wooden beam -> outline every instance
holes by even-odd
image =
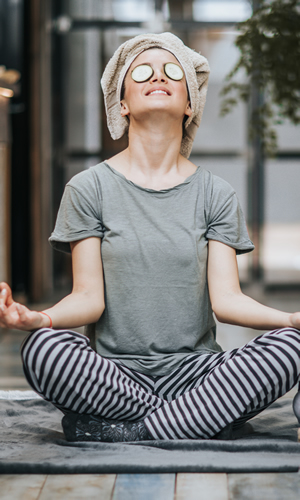
[[[250,473],[228,474],[229,498],[233,500],[237,500],[241,499],[246,500],[262,499],[267,500],[299,500],[300,484],[300,473],[282,473]]]
[[[177,473],[176,488],[176,492],[174,500],[198,500],[202,499],[217,500],[229,500],[227,485],[227,474],[223,473]]]
[[[84,499],[91,500],[111,500],[116,476],[113,474],[79,474],[65,475],[48,475],[41,493],[38,500],[53,500],[57,499],[72,500],[80,500]]]
[[[11,242],[10,231],[10,215],[11,211],[10,204],[10,144],[9,137],[8,114],[9,99],[0,95],[0,281],[4,281],[10,284],[11,278],[10,240]]]
[[[169,3],[170,16],[171,20],[178,21],[193,20],[193,0],[170,0]]]
[[[1,498],[5,500],[5,499],[24,500],[39,500],[41,492],[47,476],[46,475],[26,474],[17,475],[13,474],[4,474],[0,476],[0,480]]]
[[[52,193],[51,184],[51,28],[51,4],[50,0],[41,1],[37,0],[30,0],[30,22],[31,32],[30,55],[30,100],[31,104],[30,115],[30,171],[31,175],[30,184],[31,214],[31,258],[30,281],[30,299],[36,302],[46,298],[53,290],[51,250],[47,240],[52,229],[51,210]]]
[[[112,500],[123,500],[128,499],[133,500],[137,500],[141,499],[146,500],[174,500],[175,478],[175,474],[169,473],[158,474],[150,473],[146,474],[118,474],[116,481]]]

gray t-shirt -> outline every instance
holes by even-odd
[[[254,248],[249,238],[241,209],[234,190],[228,183],[200,167],[182,183],[174,187],[158,191],[141,187],[130,181],[117,171],[104,162],[88,169],[73,177],[66,187],[58,214],[55,228],[49,240],[53,247],[59,250],[70,252],[69,242],[91,237],[99,237],[102,241],[101,250],[104,274],[105,292],[105,310],[96,325],[96,347],[98,353],[108,358],[117,359],[130,368],[155,376],[165,375],[180,365],[186,357],[193,353],[217,352],[222,350],[215,340],[216,330],[208,292],[207,277],[207,247],[208,239],[216,240],[235,248],[238,254],[250,251]]]

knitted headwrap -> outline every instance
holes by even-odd
[[[113,139],[118,139],[122,137],[129,127],[128,121],[125,117],[121,117],[120,110],[121,91],[124,79],[131,64],[140,53],[150,48],[158,47],[169,51],[174,55],[184,70],[191,104],[192,114],[185,122],[183,136],[181,146],[181,154],[188,158],[191,152],[193,142],[198,128],[200,124],[206,98],[209,72],[209,67],[207,59],[195,51],[185,46],[179,38],[171,33],[166,32],[161,34],[145,34],[139,35],[123,43],[116,51],[108,63],[102,76],[101,83],[103,89],[108,128]]]

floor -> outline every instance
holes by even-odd
[[[0,500],[54,500],[58,499],[71,500],[81,500],[85,498],[89,500],[99,499],[104,500],[227,500],[282,500],[299,499],[300,487],[300,474],[291,473],[271,474],[203,474],[199,473],[187,474],[157,474],[81,475],[18,475],[0,475]]]
[[[300,500],[300,473],[227,474],[223,473],[213,474],[199,473],[187,474],[183,473],[173,474],[153,474],[63,475],[0,475],[0,500],[53,500],[58,499],[73,500],[86,498],[90,500],[95,499],[108,500],[195,500]],[[25,336],[24,332],[2,330],[0,338],[0,390],[26,390],[30,389],[23,375],[19,352],[21,343]],[[300,291],[275,291],[266,293],[254,287],[245,291],[264,304],[289,312],[300,310]],[[218,339],[224,349],[230,349],[242,345],[259,333],[249,329],[226,325],[218,325]],[[294,389],[285,397],[292,397],[295,393]]]

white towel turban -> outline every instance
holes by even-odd
[[[157,47],[167,50],[174,55],[184,70],[188,87],[191,105],[192,114],[186,121],[184,127],[183,137],[181,145],[181,154],[188,158],[191,152],[193,142],[198,128],[200,124],[206,98],[209,72],[209,67],[207,59],[195,51],[185,46],[179,38],[171,33],[166,32],[161,34],[145,34],[139,35],[123,43],[116,51],[108,63],[106,67],[101,80],[107,117],[107,122],[110,133],[113,139],[118,139],[122,137],[129,127],[128,120],[120,115],[120,102],[122,85],[126,74],[130,66],[136,57],[142,52],[150,48]]]

